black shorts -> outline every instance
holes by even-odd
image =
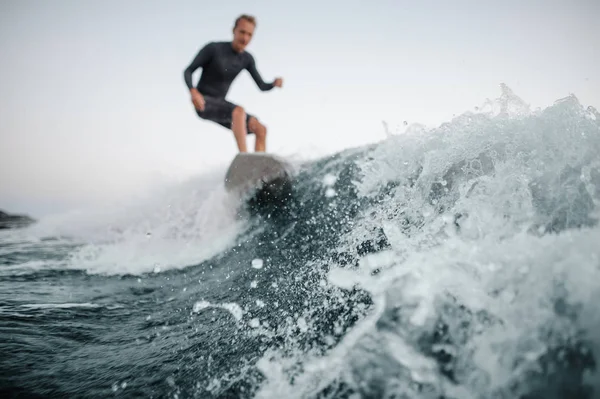
[[[204,96],[205,102],[205,107],[203,111],[196,110],[196,112],[200,118],[212,121],[219,124],[228,129],[231,129],[232,123],[232,112],[238,106],[224,99],[217,98],[208,96]],[[253,134],[248,127],[249,120],[253,115],[246,113],[246,123],[247,131],[249,134]]]

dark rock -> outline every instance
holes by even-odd
[[[21,215],[17,214],[13,215],[7,213],[0,210],[0,230],[5,229],[18,228],[27,226],[35,222],[34,219],[26,215]]]

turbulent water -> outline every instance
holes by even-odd
[[[49,217],[28,228],[0,232],[0,392],[3,397],[354,398],[600,398],[600,372],[596,369],[600,348],[600,113],[570,96],[543,110],[532,110],[505,86],[501,96],[432,130],[416,125],[375,145],[346,151],[325,158],[297,164],[292,194],[285,203],[251,203],[241,207],[221,189],[223,170],[162,191],[136,203]]]

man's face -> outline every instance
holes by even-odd
[[[240,51],[244,50],[251,40],[254,31],[255,25],[246,20],[242,19],[238,23],[233,32],[234,36],[233,42],[236,49]]]

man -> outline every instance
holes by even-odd
[[[184,70],[184,80],[191,93],[191,99],[199,118],[212,121],[232,130],[240,152],[247,152],[246,143],[246,137],[248,133],[252,133],[256,136],[255,152],[264,152],[266,148],[266,137],[267,129],[255,116],[247,114],[243,108],[226,100],[225,98],[233,81],[242,70],[247,70],[261,91],[268,91],[275,87],[282,87],[282,78],[277,78],[271,83],[265,83],[257,70],[253,56],[244,50],[252,38],[256,24],[255,17],[244,14],[236,19],[233,30],[233,40],[225,42],[210,42],[202,48],[189,66]],[[193,72],[201,67],[203,72],[197,86],[193,88],[192,77]]]

